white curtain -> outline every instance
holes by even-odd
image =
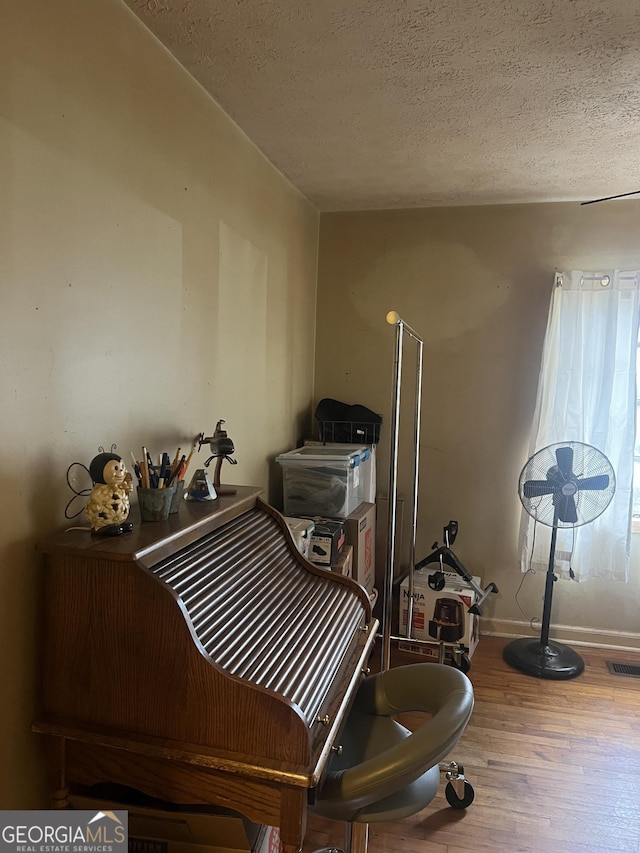
[[[609,459],[616,475],[616,491],[608,508],[590,524],[557,530],[555,572],[561,577],[575,576],[579,581],[595,577],[628,581],[636,409],[636,357],[638,337],[638,290],[640,271],[607,270],[592,272],[575,271],[556,273],[544,346],[529,456],[550,444],[577,440],[596,447]],[[537,523],[523,510],[520,530],[521,570],[547,570],[549,558],[551,528]]]

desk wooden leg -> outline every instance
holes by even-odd
[[[47,769],[51,794],[51,804],[53,809],[66,809],[70,808],[69,797],[69,789],[66,777],[66,739],[61,737],[47,737]]]
[[[307,812],[307,789],[291,788],[283,793],[280,818],[280,835],[282,847],[282,853],[301,853],[303,846],[303,840],[306,832]]]

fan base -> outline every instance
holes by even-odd
[[[582,673],[584,669],[584,661],[574,650],[567,646],[559,643],[549,643],[544,647],[539,640],[527,638],[521,638],[508,642],[503,651],[503,658],[511,666],[525,673],[539,678],[559,680],[574,678]]]

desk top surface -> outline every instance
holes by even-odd
[[[161,522],[141,522],[138,506],[132,507],[128,520],[134,523],[133,531],[117,536],[102,536],[80,529],[69,529],[53,535],[38,544],[38,550],[46,554],[69,554],[101,560],[128,562],[142,561],[150,566],[164,557],[169,549],[174,551],[187,545],[253,507],[264,490],[258,486],[237,486],[234,495],[222,495],[213,501],[182,501],[178,512]]]

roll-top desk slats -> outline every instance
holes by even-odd
[[[255,821],[280,825],[285,853],[293,853],[303,842],[307,800],[320,780],[374,642],[377,627],[366,592],[354,582],[307,563],[297,551],[282,516],[259,499],[259,489],[238,487],[238,493],[209,503],[187,503],[168,522],[135,525],[133,533],[109,540],[70,530],[43,543],[46,592],[43,709],[32,729],[48,736],[50,773],[63,800],[68,783],[118,782],[168,800],[225,805],[239,810]]]
[[[313,724],[353,639],[366,625],[366,608],[350,588],[335,584],[327,572],[322,576],[310,575],[304,566],[292,560],[288,544],[276,520],[259,509],[253,509],[152,568],[153,573],[177,593],[193,627],[195,636],[210,659],[229,674],[278,693],[298,706],[308,725]]]

